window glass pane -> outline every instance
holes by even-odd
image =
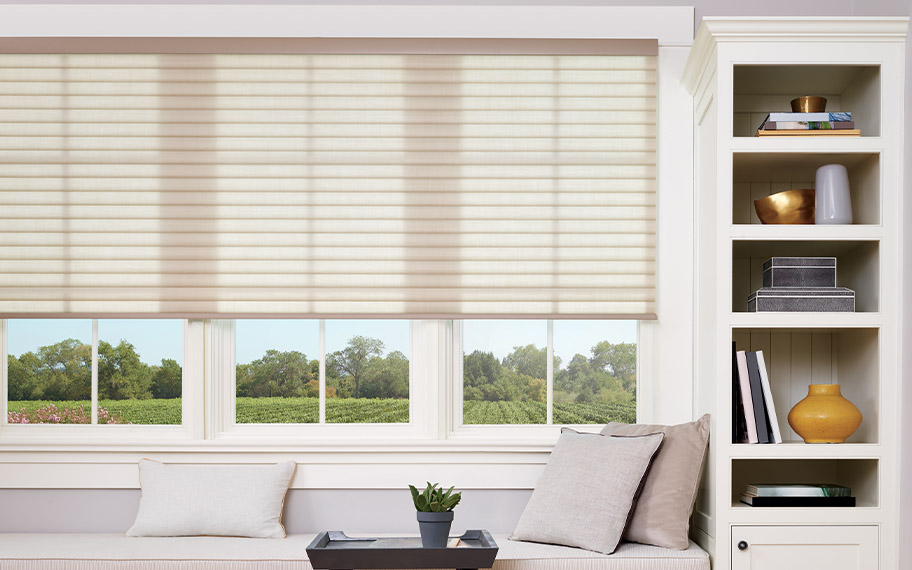
[[[555,424],[602,424],[610,421],[632,423],[636,422],[636,401],[637,321],[571,321],[555,320],[553,326],[555,360],[559,360],[560,366],[555,365],[554,372],[553,399],[554,403],[553,420]]]
[[[92,325],[89,319],[9,319],[7,323],[8,423],[91,423],[91,355]]]
[[[407,423],[409,419],[409,366],[410,322],[405,320],[337,320],[326,322],[326,423]]]
[[[317,423],[319,419],[319,320],[293,320],[277,319],[273,320],[237,320],[235,349],[236,363],[236,423]]]
[[[463,424],[544,424],[547,420],[546,406],[547,394],[547,322],[534,320],[468,320],[463,322]]]
[[[183,321],[172,319],[100,319],[98,323],[99,344],[98,349],[98,424],[123,423],[164,425],[181,423],[182,362],[183,348]]]

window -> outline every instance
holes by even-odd
[[[633,321],[549,321],[540,320],[490,321],[480,320],[462,322],[462,424],[467,425],[529,424],[597,424],[612,421],[631,423],[636,421],[637,322]]]
[[[87,319],[11,319],[6,321],[7,424],[115,424],[178,425],[182,423],[183,349],[183,322],[179,320]]]
[[[236,424],[320,424],[409,423],[410,364],[409,360],[410,328],[407,320],[237,320],[236,325]]]

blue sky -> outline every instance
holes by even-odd
[[[264,319],[260,320],[238,320],[236,324],[236,358],[239,363],[248,363],[260,357],[270,348],[282,351],[297,350],[315,360],[318,356],[318,320]],[[99,321],[99,339],[115,344],[124,338],[134,345],[143,361],[150,364],[159,364],[164,357],[182,362],[182,324],[181,320],[145,319],[104,319]],[[546,345],[546,320],[466,320],[463,325],[465,353],[477,350],[490,351],[500,358],[512,351],[514,346],[532,344],[541,347]],[[576,352],[588,356],[590,348],[603,339],[614,343],[637,341],[637,321],[556,320],[554,326],[555,352],[565,365]],[[10,319],[8,323],[8,352],[16,356],[71,337],[86,343],[91,342],[91,321],[87,319]],[[387,352],[398,350],[409,356],[409,322],[404,320],[332,320],[326,322],[326,351],[331,352],[342,349],[351,337],[357,335],[379,338],[383,341]]]
[[[99,340],[117,344],[124,339],[133,344],[142,361],[149,364],[160,364],[162,359],[169,358],[182,364],[183,321],[175,319],[100,319],[99,324]],[[16,356],[71,338],[90,344],[92,337],[91,319],[9,319],[7,323],[7,352]]]
[[[477,350],[493,352],[496,357],[501,358],[512,351],[514,346],[532,344],[540,348],[546,346],[547,338],[547,324],[545,320],[468,320],[463,322],[463,347],[465,354]],[[637,321],[599,320],[554,320],[554,336],[555,354],[560,357],[564,366],[577,353],[590,357],[590,349],[598,342],[605,340],[614,343],[637,342]]]

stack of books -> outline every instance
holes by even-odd
[[[732,408],[734,421],[732,437],[734,443],[783,443],[764,358],[762,351],[748,352],[737,350],[735,342],[733,344],[732,374],[733,378],[733,395]]]
[[[741,502],[756,507],[853,507],[857,504],[855,497],[851,496],[851,488],[833,484],[748,484],[745,491],[741,495]]]
[[[856,129],[850,112],[841,112],[829,113],[825,112],[811,113],[778,112],[769,114],[757,130],[756,136],[860,136],[860,130]]]

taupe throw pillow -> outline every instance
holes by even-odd
[[[618,437],[579,433],[564,429],[556,445],[513,534],[511,539],[572,546],[607,554],[615,551],[633,507],[637,492],[653,457],[664,439],[664,434],[654,434],[640,437]]]
[[[674,549],[686,549],[690,545],[688,536],[690,517],[694,505],[710,430],[710,418],[707,413],[697,421],[672,426],[610,423],[600,432],[604,435],[618,435],[631,436],[655,433],[664,433],[666,437],[652,464],[629,525],[623,536],[625,540]]]

